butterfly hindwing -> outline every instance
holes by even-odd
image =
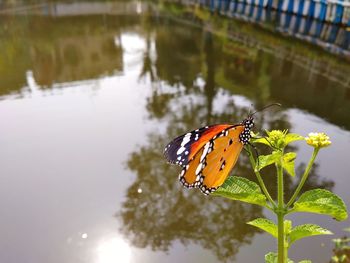
[[[240,153],[243,148],[243,143],[239,140],[239,136],[244,129],[244,126],[237,126],[228,130],[227,136],[223,136],[213,140],[213,150],[204,157],[202,162],[206,164],[202,169],[201,174],[203,181],[201,182],[200,189],[204,194],[208,194],[216,190],[220,186],[222,185],[235,165],[238,159]]]
[[[183,169],[180,175],[180,180],[185,187],[199,187],[204,194],[208,194],[214,191],[223,184],[237,160],[243,146],[239,139],[239,136],[244,129],[244,125],[237,125],[235,126],[231,126],[214,135],[210,140],[206,141],[204,145],[195,155]]]
[[[171,163],[177,164],[182,166],[186,166],[189,162],[197,153],[204,145],[207,141],[220,132],[228,127],[233,126],[226,124],[222,124],[218,125],[206,126],[196,130],[190,132],[180,136],[176,138],[172,141],[165,147],[164,154],[165,158]]]

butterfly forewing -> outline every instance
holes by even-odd
[[[164,156],[170,163],[174,163],[182,166],[186,166],[189,162],[205,144],[205,143],[223,130],[231,126],[227,124],[216,125],[208,126],[195,130],[180,136],[176,138],[167,145],[164,150]]]

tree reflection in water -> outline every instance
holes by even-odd
[[[243,120],[248,114],[248,108],[237,104],[232,98],[232,94],[219,88],[215,79],[218,71],[218,57],[215,53],[219,48],[214,46],[213,36],[208,32],[196,32],[203,35],[200,42],[193,43],[192,49],[188,50],[186,56],[177,56],[176,52],[181,52],[184,47],[193,36],[178,30],[171,30],[172,37],[177,41],[169,41],[169,31],[158,27],[155,41],[157,56],[153,66],[149,66],[150,60],[150,55],[145,56],[147,67],[143,67],[141,76],[146,74],[145,68],[155,69],[151,76],[158,76],[158,85],[153,85],[153,91],[147,101],[147,109],[150,118],[162,122],[166,121],[166,130],[164,134],[158,131],[148,135],[145,145],[131,154],[127,162],[127,167],[136,174],[135,182],[127,189],[126,199],[118,216],[122,219],[123,227],[122,231],[136,247],[150,247],[154,250],[168,251],[174,241],[178,240],[185,245],[192,242],[212,251],[220,261],[232,260],[242,245],[251,243],[253,236],[260,230],[246,225],[247,221],[264,215],[261,207],[242,203],[229,201],[219,197],[206,197],[198,191],[183,189],[177,181],[178,168],[167,164],[162,154],[164,145],[172,138],[182,133],[210,123],[224,123]],[[267,111],[257,116],[257,126],[259,130],[277,128],[284,129],[292,127],[286,114],[282,111],[275,113]],[[246,153],[242,153],[233,174],[246,177],[255,181]],[[319,187],[332,188],[333,181],[320,181],[315,168],[304,189]],[[275,192],[274,188],[276,184],[274,176],[266,176],[266,183],[270,191]],[[291,178],[286,178],[286,188],[287,196],[291,194],[295,187]],[[200,68],[193,68],[193,60],[203,64],[205,74],[200,74]],[[263,98],[256,98],[257,105],[266,104],[266,93],[259,93]],[[164,50],[174,50],[173,54],[166,56],[158,54]],[[266,65],[258,64],[253,67],[260,67],[260,72],[265,70]],[[161,82],[165,82],[172,86],[166,88],[162,87]],[[260,85],[268,85],[268,80],[260,81]],[[213,110],[219,100],[219,110]],[[266,175],[271,171],[266,170]],[[181,61],[181,68],[178,66]]]

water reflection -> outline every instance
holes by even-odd
[[[285,109],[294,108],[310,112],[346,130],[350,130],[349,112],[349,66],[336,60],[323,60],[324,53],[305,54],[298,48],[284,46],[285,42],[278,36],[237,21],[222,21],[224,30],[217,37],[215,25],[208,21],[199,21],[203,27],[191,27],[198,24],[198,18],[191,14],[177,21],[167,16],[160,16],[143,6],[141,15],[113,16],[99,15],[73,16],[49,13],[44,16],[0,16],[0,49],[6,52],[0,52],[0,99],[10,102],[13,97],[28,98],[48,93],[53,95],[68,87],[71,92],[91,81],[97,83],[104,76],[113,76],[114,81],[107,87],[117,93],[106,93],[106,100],[99,104],[102,114],[95,117],[80,115],[71,121],[79,123],[84,119],[89,119],[89,125],[83,125],[74,135],[77,139],[83,134],[91,139],[82,142],[71,140],[78,156],[84,156],[87,148],[98,148],[102,137],[107,140],[100,148],[108,148],[112,141],[116,144],[112,150],[99,149],[99,157],[93,156],[85,162],[91,165],[97,183],[108,166],[115,163],[115,153],[126,162],[126,171],[110,175],[128,186],[117,193],[126,197],[118,199],[118,210],[113,197],[110,205],[117,213],[117,222],[121,224],[122,239],[117,232],[93,246],[97,259],[103,262],[123,258],[130,260],[130,248],[134,246],[159,251],[168,251],[177,240],[184,245],[196,244],[210,251],[221,261],[233,260],[243,246],[252,242],[259,230],[244,224],[248,220],[265,215],[260,207],[234,202],[229,202],[220,198],[205,198],[200,192],[184,190],[177,181],[178,168],[167,165],[162,155],[163,146],[177,135],[210,123],[238,122],[246,117],[251,104],[258,108],[272,102],[281,102]],[[293,129],[295,125],[287,111],[266,111],[257,117],[257,130],[270,129]],[[135,97],[141,96],[146,101],[142,124],[135,125],[134,115],[128,115],[133,109],[122,103],[124,96]],[[336,182],[320,177],[319,166],[312,172],[304,190],[316,187],[333,188]],[[246,154],[242,153],[234,174],[254,180]],[[287,177],[286,197],[290,196],[295,187],[293,179]],[[73,173],[85,175],[75,193],[80,193],[86,179],[85,172],[79,167]],[[275,178],[266,176],[268,189],[275,195]],[[138,148],[134,143],[135,134],[127,136],[131,130],[137,130],[142,142]],[[130,78],[138,79],[139,90],[130,88]],[[93,240],[93,233],[87,237],[83,231],[78,237],[87,241]],[[92,122],[102,133],[89,133]],[[128,153],[121,141],[130,143],[133,151]],[[114,195],[115,181],[106,181]],[[106,116],[105,130],[97,119]],[[136,77],[123,78],[133,70],[137,72]],[[95,200],[96,192],[89,192],[82,200],[92,196]],[[67,123],[58,121],[55,127],[66,127]],[[90,214],[85,214],[78,219],[78,226],[83,218],[90,218]],[[55,190],[59,191],[67,186],[56,184]],[[70,103],[68,99],[57,103],[61,106]],[[108,219],[104,218],[98,223],[104,225]],[[87,108],[80,110],[85,113],[95,107]],[[64,151],[58,160],[67,157]],[[129,176],[132,172],[135,176],[131,182]],[[80,211],[80,202],[74,212]],[[118,114],[124,117],[115,121]],[[123,106],[114,108],[116,102]],[[98,160],[103,164],[97,169]],[[299,164],[299,171],[306,164]],[[103,159],[113,160],[106,164]],[[130,55],[134,60],[125,60]],[[50,136],[45,143],[53,140]],[[72,162],[66,160],[69,167]],[[80,90],[79,96],[85,92]]]
[[[97,248],[97,259],[96,263],[113,263],[118,262],[127,263],[131,262],[132,254],[131,248],[130,248],[129,244],[122,239],[120,238],[109,238],[111,239],[103,240],[101,242]]]

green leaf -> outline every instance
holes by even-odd
[[[266,137],[262,137],[260,138],[251,138],[251,142],[254,143],[258,143],[266,145],[271,147],[271,144]]]
[[[284,144],[287,145],[292,142],[300,140],[304,140],[305,138],[303,136],[296,134],[292,133],[288,133],[288,135],[287,133],[284,139]]]
[[[269,252],[269,253],[265,255],[265,262],[268,263],[278,263],[278,257],[277,253],[271,252]],[[287,259],[287,263],[293,263],[295,262],[289,259]]]
[[[312,261],[310,260],[303,260],[298,263],[312,263]]]
[[[340,261],[341,262],[347,262],[345,260],[347,259],[347,255],[343,254],[342,256],[341,254]]]
[[[293,228],[290,234],[290,244],[291,244],[297,240],[310,236],[319,235],[328,235],[333,234],[333,233],[326,229],[320,227],[320,226],[312,224],[302,224],[304,225],[295,226],[297,227]]]
[[[350,228],[346,228],[342,230],[346,231],[350,232]]]
[[[286,153],[283,157],[283,160],[282,165],[284,169],[285,169],[287,173],[294,177],[295,175],[295,162],[294,162],[296,158],[296,153],[292,152],[288,152],[290,153]]]
[[[306,192],[302,194],[298,200],[294,203],[293,212],[306,212],[322,214],[328,215],[339,221],[345,220],[348,216],[346,206],[342,199],[328,190],[320,189],[315,189]]]
[[[259,186],[254,182],[242,177],[230,176],[220,188],[211,195],[220,196],[235,200],[238,200],[249,203],[263,206],[267,206],[266,197],[261,191]]]
[[[273,221],[266,219],[262,218],[258,218],[246,223],[253,226],[254,226],[263,230],[270,234],[276,238],[278,237],[278,233],[277,226]]]
[[[256,164],[255,170],[258,171],[259,171],[263,168],[274,163],[279,162],[281,156],[281,152],[277,151],[274,151],[272,154],[268,155],[260,155]]]
[[[289,235],[291,233],[292,229],[292,222],[289,220],[284,220],[284,229],[285,235]]]
[[[277,263],[278,260],[277,253],[269,252],[269,253],[265,255],[265,262],[268,263]]]

